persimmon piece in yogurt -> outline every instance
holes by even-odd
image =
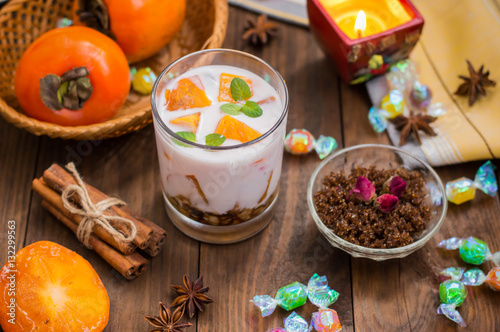
[[[225,115],[219,122],[215,131],[215,133],[226,136],[226,138],[236,140],[245,143],[253,140],[261,136],[261,133],[260,133],[244,123],[240,121],[229,115]]]
[[[170,123],[178,125],[183,127],[196,134],[198,127],[201,113],[199,112],[193,114],[176,118],[171,120]]]
[[[206,95],[202,82],[198,76],[191,77],[179,80],[177,88],[165,91],[166,105],[168,110],[171,111],[183,110],[195,108],[200,108],[210,106],[211,102]]]
[[[220,80],[218,100],[220,102],[225,102],[234,103],[235,101],[232,97],[230,88],[232,80],[235,78],[239,78],[243,79],[249,86],[253,96],[252,85],[252,81],[248,78],[241,76],[226,73],[222,73],[220,76]]]

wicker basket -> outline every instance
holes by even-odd
[[[53,124],[36,120],[25,115],[19,105],[15,96],[13,80],[17,63],[26,48],[43,33],[55,27],[57,20],[62,17],[70,17],[71,4],[74,0],[11,0],[0,12],[0,113],[9,122],[36,135],[45,135],[55,138],[83,140],[101,139],[119,136],[142,128],[152,122],[152,117],[149,96],[140,96],[132,92],[129,95],[126,103],[113,119],[94,125],[72,127]],[[140,63],[134,65],[138,67],[149,66],[158,74],[172,61],[186,54],[205,48],[216,48],[221,46],[225,36],[228,12],[227,0],[187,0],[186,20],[181,31],[174,40],[152,57]]]

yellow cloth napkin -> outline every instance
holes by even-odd
[[[419,81],[429,86],[433,94],[433,102],[442,102],[451,106],[446,114],[432,124],[439,136],[433,137],[425,136],[421,148],[422,152],[431,164],[436,165],[451,164],[474,160],[500,158],[500,4],[492,0],[416,0],[412,1],[425,19],[424,29],[419,43],[411,55],[411,59],[418,63],[420,70]],[[469,76],[465,59],[469,59],[477,70],[483,63],[490,72],[490,78],[498,82],[497,86],[489,89],[486,97],[481,96],[472,107],[468,106],[468,97],[453,95],[462,80],[458,79],[459,74]]]

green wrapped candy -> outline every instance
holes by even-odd
[[[458,307],[462,305],[467,295],[467,291],[465,287],[461,281],[451,279],[444,282],[440,284],[439,290],[440,298],[443,303],[450,304],[454,304]]]
[[[459,249],[460,256],[462,257],[463,261],[470,264],[479,265],[483,263],[488,260],[491,260],[495,265],[500,266],[500,252],[492,254],[486,242],[474,237],[462,238],[453,237],[442,241],[439,243],[438,247],[443,248],[449,250],[454,250]]]
[[[471,264],[478,265],[482,264],[487,258],[491,254],[488,245],[483,241],[474,237],[469,237],[464,240],[459,249],[460,254],[464,262]]]

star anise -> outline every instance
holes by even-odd
[[[400,140],[399,145],[401,146],[407,144],[408,139],[411,133],[414,133],[420,145],[422,144],[421,138],[419,132],[420,129],[429,135],[434,136],[438,135],[434,131],[429,124],[437,119],[429,115],[425,115],[421,114],[415,116],[412,110],[410,113],[409,118],[403,115],[398,116],[391,121],[396,125],[396,129],[400,130]]]
[[[182,329],[193,326],[191,323],[179,323],[180,319],[184,316],[184,307],[179,307],[172,313],[169,308],[165,306],[161,301],[160,304],[160,316],[146,316],[144,317],[149,323],[155,327],[148,332],[182,332]]]
[[[473,105],[477,99],[479,94],[486,95],[485,87],[490,86],[495,86],[496,82],[488,78],[489,74],[489,70],[483,73],[484,65],[481,66],[477,72],[474,69],[469,60],[466,60],[470,77],[459,75],[459,78],[466,81],[460,85],[455,93],[455,94],[460,95],[468,95],[469,106]]]
[[[184,275],[183,280],[184,286],[171,286],[179,295],[172,304],[172,307],[179,306],[188,308],[189,318],[193,317],[197,309],[201,312],[203,312],[203,304],[208,304],[214,302],[211,298],[204,294],[209,290],[209,287],[203,287],[203,275],[195,282],[190,281],[188,277]]]
[[[246,30],[242,38],[245,40],[249,39],[254,44],[260,44],[258,43],[266,44],[271,36],[275,35],[279,26],[276,23],[268,21],[266,15],[262,14],[256,20],[252,18],[248,18]]]

